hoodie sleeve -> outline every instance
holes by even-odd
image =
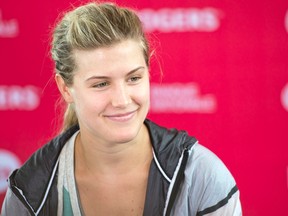
[[[206,214],[205,212],[198,212],[197,216],[199,215],[212,216],[240,216],[242,215],[242,211],[241,206],[239,195],[239,191],[236,191],[228,201],[226,204],[216,210]]]
[[[184,174],[184,179],[182,183],[181,188],[178,192],[176,201],[172,210],[172,215],[210,216],[241,216],[242,214],[241,205],[239,195],[239,191],[233,176],[221,160],[212,152],[203,146],[197,143],[189,151],[189,156]]]
[[[13,216],[18,215],[25,216],[29,216],[30,214],[26,207],[23,204],[16,196],[11,190],[12,189],[8,188],[2,207],[1,216]]]
[[[238,216],[242,215],[242,213],[239,195],[239,191],[235,181],[231,173],[220,159],[212,152],[203,146],[199,144],[197,144],[191,153],[190,170],[192,174],[190,181],[190,202],[192,202],[194,207],[197,207],[197,211],[196,215],[199,216],[205,215],[206,216]],[[195,203],[195,198],[196,196],[198,199]]]

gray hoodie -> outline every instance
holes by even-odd
[[[206,148],[198,143],[196,139],[190,136],[184,131],[179,131],[175,129],[168,129],[161,127],[146,119],[145,124],[149,131],[154,153],[152,162],[150,168],[143,216],[158,216],[163,215],[168,216],[199,216],[203,215],[210,216],[238,216],[242,215],[239,192],[234,179],[226,167],[218,157]],[[32,155],[30,159],[19,169],[14,171],[9,178],[9,185],[2,208],[2,216],[27,215],[57,215],[57,180],[58,158],[62,148],[70,137],[80,128],[76,125],[64,133],[56,137]]]

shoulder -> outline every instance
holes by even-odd
[[[49,176],[53,168],[56,163],[62,148],[69,139],[79,128],[78,127],[74,127],[72,128],[66,132],[57,136],[51,140],[42,147],[32,154],[30,158],[23,164],[15,174],[15,179],[20,181],[28,179],[30,179],[33,177],[30,175],[36,176],[36,178],[47,175]]]
[[[217,210],[221,208],[226,205],[230,201],[239,198],[239,193],[238,188],[234,179],[231,173],[222,161],[212,152],[210,150],[199,144],[195,144],[190,151],[190,157],[187,163],[187,168],[185,172],[185,180],[188,185],[189,189],[189,195],[194,204],[197,208],[199,212],[209,213]]]
[[[189,155],[190,155],[187,166],[188,166],[188,170],[192,171],[191,174],[196,175],[198,179],[201,175],[202,180],[207,181],[211,181],[216,180],[222,182],[226,182],[228,176],[228,180],[232,182],[231,183],[235,184],[234,178],[232,176],[230,172],[220,158],[207,148],[198,143],[197,142],[190,150]],[[191,176],[194,177],[196,176]]]
[[[25,202],[29,202],[33,209],[37,209],[46,192],[51,189],[51,185],[55,186],[54,185],[55,181],[53,181],[57,175],[57,163],[59,155],[62,149],[66,142],[78,129],[76,128],[62,134],[56,137],[39,149],[17,170],[12,173],[9,178],[9,187],[12,189],[17,187],[17,191],[14,193],[20,193],[21,197],[25,197]]]
[[[24,205],[16,196],[11,190],[12,189],[8,188],[2,207],[1,214],[2,216],[15,215],[24,215],[22,216],[28,215],[26,216],[30,215],[30,213],[29,211]]]
[[[182,151],[187,148],[189,148],[197,142],[196,138],[189,136],[187,132],[183,130],[179,130],[175,128],[167,128],[159,125],[147,119],[145,121],[145,125],[147,126],[151,140],[153,146],[155,151],[160,153],[163,152],[167,152],[167,150],[170,150],[174,152],[177,151],[179,157],[180,154],[181,156]]]
[[[186,131],[180,131],[175,128],[168,128],[158,125],[150,120],[146,120],[145,123],[148,129],[152,146],[154,154],[154,160],[156,160],[158,164],[166,175],[171,179],[175,173],[176,168],[178,164],[182,154],[185,149],[189,149],[198,141],[193,137],[189,136]]]

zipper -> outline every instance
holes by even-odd
[[[172,189],[171,192],[168,204],[166,209],[165,216],[170,216],[172,208],[175,202],[175,200],[177,196],[180,186],[180,185],[184,178],[184,173],[186,165],[188,160],[189,154],[189,149],[187,148],[186,147],[183,151],[183,156],[175,181]]]

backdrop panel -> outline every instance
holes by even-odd
[[[244,215],[253,216],[288,215],[288,207],[288,60],[288,2],[279,0],[258,2],[240,1],[187,0],[179,1],[172,0],[154,1],[118,0],[119,4],[130,6],[137,10],[156,51],[151,67],[151,109],[148,117],[165,126],[186,130],[199,139],[200,143],[214,151],[225,163],[234,175],[240,189]],[[53,136],[57,123],[55,104],[59,96],[53,80],[53,64],[49,56],[50,30],[60,12],[69,8],[72,1],[65,0],[59,1],[53,0],[39,1],[33,0],[28,2],[22,1],[0,1],[0,117],[1,121],[0,144],[0,206],[7,186],[6,180],[11,170],[20,166],[31,154]],[[75,5],[80,1],[73,1]]]

